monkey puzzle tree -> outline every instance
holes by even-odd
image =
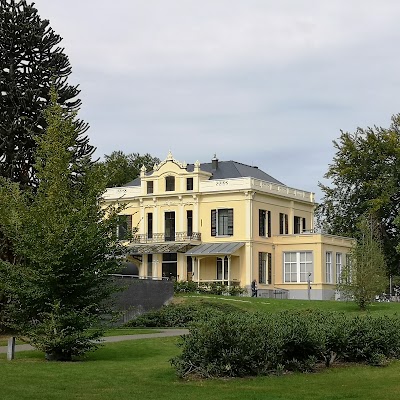
[[[23,188],[35,184],[34,162],[36,143],[33,136],[44,134],[46,127],[46,120],[43,112],[49,103],[49,92],[51,84],[55,86],[59,95],[58,102],[69,110],[78,110],[82,102],[77,97],[80,91],[66,82],[71,72],[71,68],[68,58],[59,45],[62,38],[53,31],[48,20],[41,19],[36,8],[24,0],[0,0],[0,175],[20,184]],[[94,149],[90,144],[85,133],[88,127],[84,122],[78,120],[74,121],[77,133],[74,157],[79,158],[93,153]]]

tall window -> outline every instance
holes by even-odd
[[[272,268],[272,257],[271,253],[259,252],[259,280],[258,278],[259,283],[260,283],[267,284],[265,283],[271,284]]]
[[[173,176],[168,176],[165,178],[166,190],[167,191],[175,191],[175,177]]]
[[[152,277],[153,275],[153,256],[152,254],[148,254],[147,257],[147,275],[148,277]]]
[[[294,222],[293,233],[295,234],[299,234],[306,229],[306,222],[305,218],[296,216],[294,216]]]
[[[128,237],[132,232],[132,215],[120,215],[119,217],[118,215],[117,235],[118,239],[123,240],[127,239]]]
[[[147,194],[152,194],[153,192],[153,181],[147,181]]]
[[[346,273],[345,280],[346,278],[346,283],[351,283],[352,281],[352,277],[351,262],[352,264],[351,254],[346,254]]]
[[[189,236],[189,237],[193,235],[193,211],[191,210],[187,210],[187,236]]]
[[[330,252],[326,252],[326,264],[325,269],[326,279],[326,283],[333,283],[332,280],[332,253]]]
[[[211,210],[211,236],[233,236],[233,209],[217,209],[215,210]]]
[[[187,178],[186,181],[186,185],[187,187],[186,186],[187,191],[192,191],[193,189],[193,178],[191,177],[189,178]]]
[[[175,212],[165,212],[165,241],[175,241]]]
[[[336,253],[336,283],[340,283],[341,278],[342,266],[342,253]]]
[[[192,281],[193,275],[193,260],[191,256],[187,256],[186,258],[187,262],[187,279],[188,281]]]
[[[289,215],[282,213],[279,214],[280,228],[280,234],[288,234],[288,216]]]
[[[150,240],[153,236],[153,213],[148,213],[147,216],[147,236]]]
[[[228,259],[226,256],[223,258],[217,258],[217,280],[228,280]]]
[[[313,256],[312,252],[284,252],[284,282],[307,282],[309,277],[311,282],[313,279]]]
[[[271,212],[269,211],[259,209],[259,236],[266,237],[271,237]]]

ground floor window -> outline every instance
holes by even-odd
[[[228,280],[228,257],[226,256],[223,258],[217,258],[217,280]]]
[[[330,252],[326,252],[326,272],[325,270],[326,276],[326,283],[333,283],[332,280],[332,253]]]
[[[311,283],[313,279],[313,252],[304,251],[302,252],[284,252],[284,281],[289,283],[290,282],[307,282],[309,278]]]
[[[177,272],[177,253],[164,253],[163,255],[162,268],[162,276],[167,278],[171,280],[176,280],[178,279]]]
[[[152,254],[148,254],[147,257],[147,275],[148,277],[152,277],[153,275],[153,256]]]
[[[271,280],[272,272],[272,257],[271,253],[261,252],[259,252],[259,277],[258,282],[264,284],[271,284],[272,278]]]
[[[187,281],[191,281],[193,277],[193,260],[191,256],[187,256],[189,257],[186,257],[187,261]]]
[[[336,283],[340,283],[341,279],[342,267],[342,253],[336,253]]]

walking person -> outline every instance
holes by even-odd
[[[251,284],[251,289],[252,293],[251,297],[257,297],[257,283],[256,279],[254,279]]]

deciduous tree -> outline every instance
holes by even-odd
[[[366,213],[372,214],[377,222],[389,273],[399,275],[400,256],[396,251],[396,247],[400,241],[400,231],[395,224],[395,220],[399,213],[400,201],[400,114],[392,117],[390,128],[373,127],[364,129],[358,128],[355,133],[342,132],[338,141],[334,141],[336,153],[324,177],[331,181],[330,185],[320,184],[324,196],[317,210],[320,225],[328,233],[353,237],[357,235],[359,218]]]
[[[157,157],[153,157],[148,153],[141,155],[138,153],[134,153],[126,154],[121,151],[114,151],[109,155],[105,155],[105,160],[97,163],[97,167],[101,172],[104,177],[106,186],[109,187],[121,186],[137,178],[140,174],[140,170],[143,165],[149,170],[153,169],[154,164],[161,162]]]
[[[380,237],[379,227],[373,219],[363,216],[358,225],[358,234],[350,255],[349,261],[343,267],[338,286],[339,292],[347,298],[353,298],[361,310],[365,310],[370,303],[374,300],[375,295],[381,294],[387,286],[388,280],[386,273],[385,259],[379,237]]]

